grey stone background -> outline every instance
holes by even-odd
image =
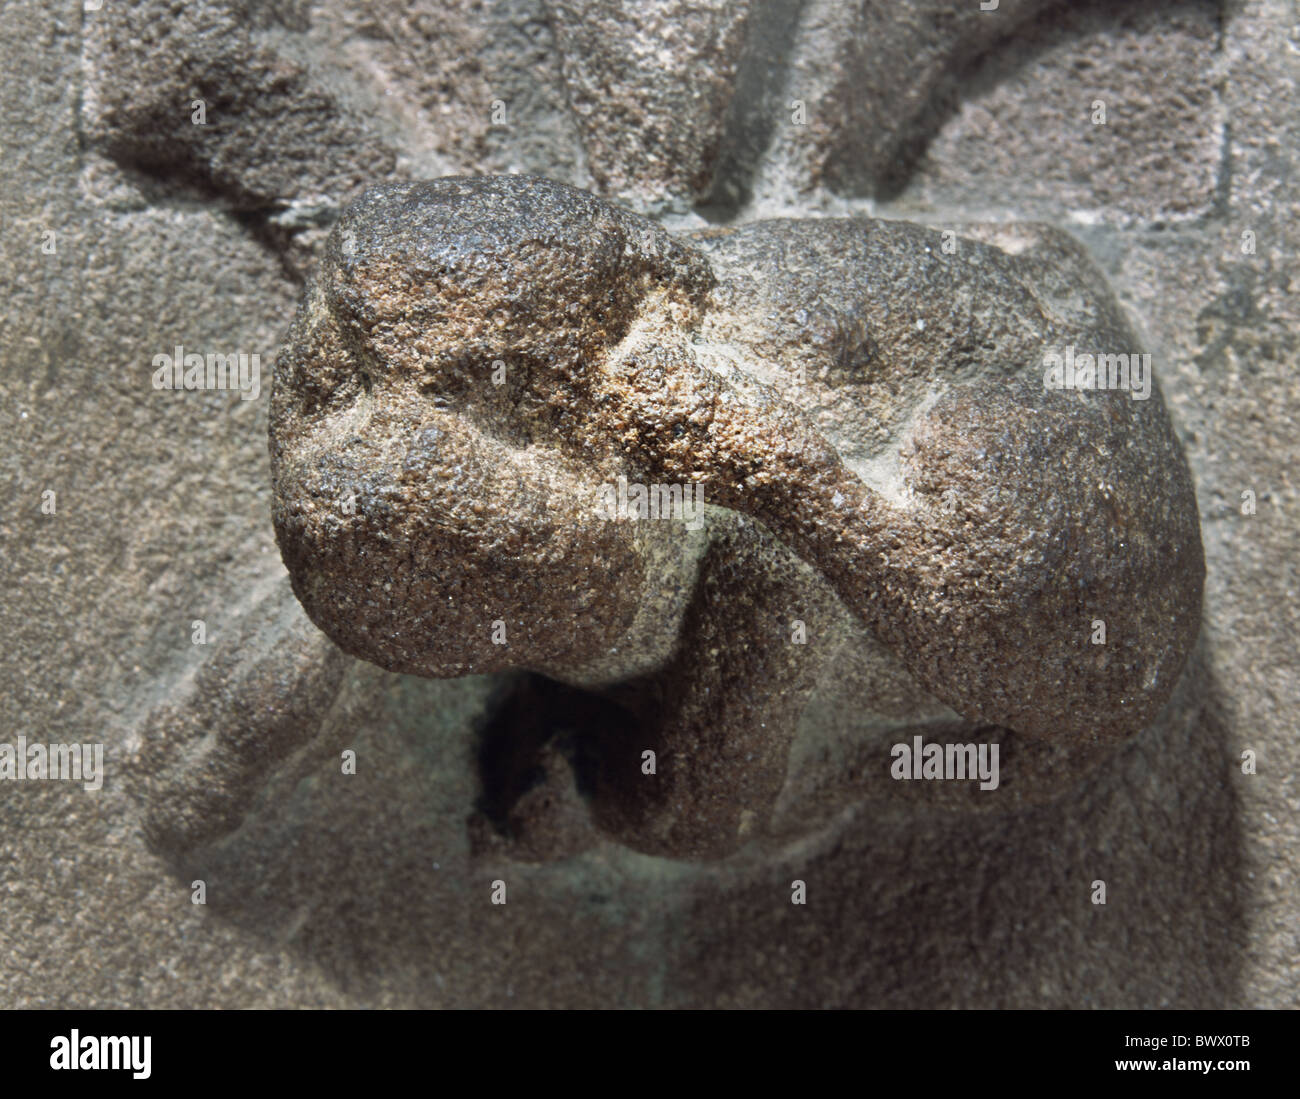
[[[0,515],[1,740],[104,742],[108,777],[97,794],[66,783],[0,783],[0,1004],[7,1006],[1296,1006],[1300,993],[1296,760],[1296,385],[1300,12],[1286,0],[1203,2],[974,3],[763,0],[750,4],[576,0],[105,2],[6,0],[0,22],[0,390],[0,446],[7,494]],[[166,705],[229,722],[276,690],[256,677],[293,606],[270,528],[265,418],[271,363],[319,241],[338,207],[368,182],[469,171],[535,171],[618,198],[679,228],[777,214],[864,213],[917,220],[1040,219],[1066,227],[1091,249],[1147,342],[1196,477],[1208,566],[1202,641],[1167,717],[1052,806],[972,817],[865,799],[797,841],[708,865],[649,858],[608,843],[566,858],[528,862],[474,849],[467,823],[480,788],[475,743],[510,685],[498,680],[420,681],[344,660],[341,690],[309,745],[266,779],[240,829],[221,842],[164,854],[141,833],[150,800],[167,796],[166,777],[149,774],[148,716]],[[151,358],[174,347],[262,353],[263,397],[154,391]],[[816,753],[849,720],[830,682],[801,727],[799,751]],[[358,775],[338,775],[341,748],[358,751]],[[791,879],[808,882],[809,904],[789,904]],[[509,881],[509,904],[488,903],[496,877]],[[193,619],[207,621],[210,645],[190,645]],[[192,99],[206,100],[210,124],[191,125]],[[207,881],[208,905],[190,903],[193,879]],[[1105,907],[1088,900],[1096,878],[1109,883]],[[1240,773],[1244,749],[1258,753],[1258,774]],[[793,101],[805,102],[807,126],[790,124]],[[1090,121],[1094,100],[1107,102],[1107,125]],[[44,490],[57,492],[57,514],[41,514]]]

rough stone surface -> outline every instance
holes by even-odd
[[[709,206],[657,194],[678,236],[722,218],[730,229],[773,214],[866,214],[945,226],[1029,218],[1070,229],[1102,272],[1146,348],[1196,483],[1207,569],[1203,629],[1179,687],[1155,723],[1088,766],[1059,752],[1040,762],[1056,797],[1018,801],[888,779],[889,745],[919,726],[932,733],[958,720],[869,638],[839,598],[807,611],[813,686],[797,720],[769,830],[725,859],[687,860],[637,853],[624,840],[660,818],[654,805],[604,817],[586,744],[622,733],[640,741],[650,702],[516,672],[441,680],[395,674],[344,656],[329,693],[302,666],[314,643],[274,544],[266,438],[269,395],[153,391],[151,357],[172,347],[262,353],[264,380],[350,181],[381,182],[387,160],[356,164],[357,142],[332,140],[303,165],[293,110],[232,94],[246,142],[189,147],[217,192],[168,172],[142,173],[101,145],[93,103],[114,77],[98,65],[106,23],[128,5],[14,1],[0,21],[0,294],[0,463],[4,468],[0,689],[8,735],[105,744],[107,778],[97,794],[63,782],[0,783],[0,1002],[7,1006],[1265,1006],[1300,1006],[1300,822],[1295,731],[1297,375],[1297,35],[1293,4],[1278,0],[1040,6],[1008,33],[953,44],[947,110],[929,114],[909,170],[877,165],[891,186],[864,201],[854,171],[814,180],[790,122],[789,101],[803,97],[833,149],[853,150],[854,113],[820,110],[818,32],[837,5],[769,2],[753,9],[725,114]],[[593,190],[550,16],[541,2],[341,2],[260,4],[229,30],[302,68],[288,95],[329,133],[366,131],[397,158],[388,180],[522,169]],[[781,600],[782,570],[812,568],[752,524],[753,549],[735,548],[744,589]],[[726,557],[679,594],[708,623],[734,605]],[[875,52],[876,82],[923,100],[928,74],[903,50]],[[1098,87],[1124,90],[1116,129],[1081,137]],[[205,840],[196,795],[241,827]],[[267,773],[252,767],[277,725],[288,754]],[[227,26],[230,6],[205,0],[181,15]],[[929,8],[881,5],[905,29]],[[326,203],[304,198],[317,179],[341,181]],[[696,74],[667,66],[645,79],[689,84]],[[1114,166],[1086,177],[1088,141]],[[854,712],[867,682],[878,685],[872,716]],[[138,102],[155,102],[152,70],[133,89]],[[736,659],[713,645],[675,660]],[[490,882],[509,881],[509,904],[490,905]],[[789,904],[793,878],[809,883],[807,906]],[[1105,908],[1088,903],[1097,877],[1110,885]],[[208,905],[190,903],[193,878],[208,882]],[[209,644],[191,644],[193,619],[207,620]],[[492,98],[508,102],[507,124],[492,124]],[[342,750],[357,752],[357,774],[340,774]]]
[[[1219,4],[1209,2],[1151,5],[1109,2],[1076,4],[1049,12],[1017,30],[1017,51],[986,54],[966,78],[961,99],[951,107],[952,118],[923,149],[922,163],[899,195],[899,209],[954,208],[997,218],[1039,216],[1055,221],[1067,206],[1066,224],[1172,225],[1210,216],[1221,201],[1222,169],[1229,126],[1219,91],[1222,79]]]
[[[1199,627],[1203,563],[1192,486],[1157,391],[1046,392],[1041,374],[1045,351],[1138,349],[1082,249],[1043,229],[1000,233],[1009,252],[964,236],[946,253],[939,232],[867,219],[763,222],[700,236],[694,249],[583,192],[526,176],[390,185],[367,193],[341,216],[278,365],[270,422],[276,532],[296,591],[310,615],[345,651],[396,671],[444,677],[522,667],[575,683],[660,673],[666,650],[696,621],[685,603],[681,626],[658,599],[648,645],[641,610],[651,592],[683,587],[682,570],[700,566],[680,528],[676,552],[597,510],[600,483],[698,485],[713,504],[760,522],[806,559],[865,627],[931,692],[965,718],[1031,735],[1087,743],[1131,735],[1147,726],[1170,695]],[[670,674],[659,693],[712,698],[694,721],[673,710],[662,720],[676,760],[692,736],[719,742],[688,754],[735,800],[729,847],[766,816],[780,788],[797,691],[778,643],[769,659],[693,664],[692,681]],[[721,633],[730,649],[767,651],[803,597],[796,586],[785,595],[740,593]],[[662,825],[689,835],[655,850],[715,854],[725,826],[713,824],[708,842],[679,820]],[[711,792],[673,795],[667,815],[703,814]],[[744,792],[745,778],[769,768],[766,796]],[[616,746],[631,766],[646,745]],[[1094,622],[1106,623],[1107,644],[1093,644]],[[783,701],[770,715],[759,701],[768,693]],[[606,800],[632,799],[630,780]]]
[[[561,54],[569,107],[580,125],[589,168],[601,192],[646,210],[687,206],[705,197],[713,183],[727,112],[735,92],[753,3],[720,0],[547,0]]]

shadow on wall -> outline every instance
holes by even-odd
[[[519,680],[424,681],[354,665],[309,774],[281,774],[233,836],[173,860],[181,878],[206,880],[210,914],[322,968],[345,994],[364,1004],[392,1006],[529,1006],[1218,1007],[1235,1005],[1248,909],[1237,824],[1240,763],[1230,752],[1218,687],[1201,646],[1163,718],[1059,803],[1019,813],[969,815],[867,803],[820,837],[771,854],[748,849],[722,862],[689,864],[639,855],[604,841],[546,865],[514,861],[471,839],[501,802],[480,785],[474,755],[498,760],[491,782],[545,788],[492,755],[493,714],[510,713],[533,739],[584,737],[617,714],[570,691]],[[358,752],[355,776],[330,775],[343,742]],[[479,744],[454,744],[460,719],[478,712]],[[807,905],[790,903],[795,878],[807,884]],[[1106,905],[1092,903],[1097,880],[1106,882]],[[495,882],[505,882],[506,904],[491,903]]]
[[[698,903],[692,915],[695,936],[673,961],[702,990],[716,987],[718,1003],[741,1002],[745,988],[733,975],[746,969],[782,1003],[926,1007],[1222,1007],[1237,1004],[1249,905],[1241,858],[1237,781],[1246,781],[1231,750],[1219,688],[1200,645],[1175,698],[1160,720],[1075,792],[1052,806],[1003,816],[893,814],[879,818],[865,805],[836,845],[809,862],[799,876],[809,881],[808,910],[759,903],[789,883],[773,869],[769,888],[749,885],[720,912]],[[775,988],[757,965],[763,945],[780,945],[790,984]],[[802,981],[799,962],[816,958],[824,971]],[[1106,882],[1106,905],[1092,904],[1094,881]]]

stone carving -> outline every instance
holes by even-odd
[[[812,622],[867,657],[863,677],[908,697],[895,716],[935,715],[935,699],[975,726],[1011,730],[1025,742],[1024,768],[1056,769],[1060,750],[1088,756],[1141,730],[1168,700],[1197,634],[1204,567],[1194,497],[1184,460],[1133,333],[1082,249],[1049,227],[969,225],[943,231],[865,219],[761,222],[674,237],[653,223],[568,186],[515,175],[383,185],[357,199],[336,224],[277,367],[270,422],[276,534],[299,601],[342,650],[393,670],[443,678],[521,668],[616,697],[652,697],[652,744],[611,731],[595,749],[590,784],[596,822],[640,849],[694,857],[722,854],[766,826],[784,781],[794,723],[809,688],[827,670],[791,634],[791,621]],[[611,519],[600,503],[623,482],[704,493],[700,522]],[[1087,358],[1124,356],[1123,388],[1050,389],[1044,364]],[[638,769],[647,748],[663,762],[651,781]]]

